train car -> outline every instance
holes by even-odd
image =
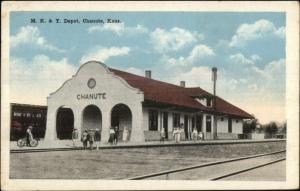
[[[11,141],[15,141],[22,137],[24,137],[27,129],[29,125],[33,126],[32,132],[34,137],[37,138],[44,138],[45,134],[46,127],[47,107],[48,106],[35,105],[23,104],[11,103],[10,106],[11,110],[11,114],[10,135],[10,139]]]

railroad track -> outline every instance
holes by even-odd
[[[235,158],[227,160],[223,160],[215,162],[211,162],[192,166],[165,171],[133,177],[125,179],[134,180],[150,179],[159,180],[165,179],[167,180],[171,179],[184,180],[188,179],[193,180],[198,179],[205,180],[209,180],[213,181],[220,180],[233,176],[238,175],[245,172],[263,167],[269,165],[282,161],[286,160],[285,155],[286,150],[277,151],[269,153],[254,155],[243,157]]]
[[[10,153],[28,153],[43,152],[61,151],[66,151],[79,150],[83,150],[83,147],[76,147],[74,148],[47,148],[43,149],[45,148],[37,149],[16,149],[10,150]]]

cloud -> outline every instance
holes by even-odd
[[[246,45],[249,41],[260,39],[272,36],[274,37],[283,38],[285,37],[285,27],[276,28],[274,24],[271,22],[267,20],[263,19],[261,19],[252,24],[241,24],[238,28],[230,43],[229,44],[230,47],[242,47]]]
[[[211,68],[210,68],[206,66],[200,66],[196,67],[192,67],[190,70],[186,71],[181,70],[179,73],[179,71],[167,77],[165,76],[163,76],[163,81],[166,81],[175,84],[179,85],[180,80],[181,81],[185,81],[187,87],[193,87],[200,86],[205,89],[209,89],[211,82]]]
[[[256,61],[261,61],[263,59],[261,57],[255,54],[251,56],[251,60]]]
[[[125,47],[96,47],[89,52],[85,55],[83,55],[80,61],[80,63],[83,63],[92,60],[104,62],[110,58],[113,57],[117,56],[121,56],[128,55],[130,51],[130,49],[131,48],[123,46]]]
[[[240,74],[247,74],[251,73],[254,75],[250,75],[249,78],[254,78],[252,79],[258,80],[258,78],[262,78],[261,80],[273,81],[274,79],[278,79],[280,77],[283,82],[284,78],[285,77],[281,76],[285,74],[285,59],[274,60],[269,63],[265,64],[264,68],[263,66],[262,68],[261,63],[259,68],[257,62],[259,62],[263,59],[257,55],[253,55],[249,58],[245,57],[242,53],[238,53],[229,56],[229,63],[227,64],[235,64],[231,66],[236,68],[234,70],[238,70]]]
[[[150,34],[150,41],[153,45],[155,50],[160,53],[165,53],[175,51],[177,51],[191,44],[203,39],[205,37],[201,34],[199,34],[195,32],[191,32],[185,29],[180,28],[176,27],[171,28],[173,29],[168,30],[157,28],[152,32]]]
[[[55,46],[51,44],[42,36],[41,37],[40,30],[39,31],[38,27],[32,26],[24,26],[22,27],[21,27],[18,33],[10,37],[10,46],[11,48],[15,48],[22,44],[27,44],[36,46],[40,48],[52,51],[64,52],[64,50],[60,49]]]
[[[269,63],[262,69],[261,70],[257,69],[257,72],[263,76],[264,78],[272,81],[277,80],[284,80],[285,76],[285,59],[281,59],[277,60],[274,60]]]
[[[141,69],[133,67],[130,67],[124,70],[127,72],[141,76],[144,76],[144,73]]]
[[[285,38],[286,31],[285,27],[280,27],[279,29],[275,31],[275,35],[276,35],[281,38]]]
[[[179,65],[183,66],[192,64],[199,60],[200,59],[204,57],[211,56],[215,55],[214,50],[207,46],[207,45],[199,44],[201,45],[197,45],[193,48],[188,57],[182,57],[182,56],[177,59],[173,58],[168,59],[168,63],[172,65]]]
[[[76,73],[77,67],[69,63],[67,59],[63,58],[58,60],[54,60],[45,55],[37,55],[31,60],[26,60],[18,58],[12,58],[10,64],[10,94],[11,98],[10,102],[22,103],[35,104],[46,104],[46,97],[51,93],[55,91],[62,85],[64,81],[70,78]]]
[[[255,84],[252,84],[248,85],[248,87],[250,90],[257,91],[258,90],[258,86]]]
[[[92,26],[88,28],[88,31],[89,33],[100,32],[106,31],[115,33],[120,36],[120,35],[125,34],[130,34],[143,33],[147,33],[148,31],[148,30],[145,26],[141,25],[138,25],[134,27],[126,27],[124,23],[106,23],[102,26]]]
[[[247,65],[253,65],[255,64],[253,60],[251,59],[246,58],[242,53],[238,53],[236,54],[230,55],[229,57],[230,61],[231,61],[236,64]]]
[[[211,92],[213,91],[212,72],[211,67],[203,66],[196,66],[189,69],[191,70],[185,71],[183,70],[169,77],[166,77],[165,80],[171,83],[175,84],[179,84],[180,81],[185,81],[187,87],[200,87],[205,90]],[[235,90],[239,88],[239,83],[240,83],[237,79],[231,78],[225,75],[224,70],[219,70],[218,72],[217,89],[218,94],[222,97],[228,90]]]

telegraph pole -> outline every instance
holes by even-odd
[[[216,113],[216,87],[217,73],[217,69],[218,68],[214,67],[212,69],[212,73],[213,89],[213,139],[217,139],[218,138],[217,135],[217,121],[215,113]]]

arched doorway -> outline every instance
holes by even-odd
[[[68,108],[63,106],[64,107],[60,107],[57,111],[56,120],[56,126],[57,138],[61,140],[66,139],[72,139],[72,133],[74,126],[74,115],[72,109]]]
[[[87,129],[96,129],[98,128],[101,132],[102,126],[102,115],[100,110],[97,106],[93,105],[88,105],[83,111],[83,122],[82,131],[86,130]]]
[[[130,137],[132,125],[132,114],[130,109],[127,105],[123,104],[117,104],[112,108],[111,115],[111,126],[114,127],[118,126],[119,130],[119,133],[118,140],[122,140],[126,141],[130,140]],[[126,128],[127,130],[127,132],[123,130]]]

